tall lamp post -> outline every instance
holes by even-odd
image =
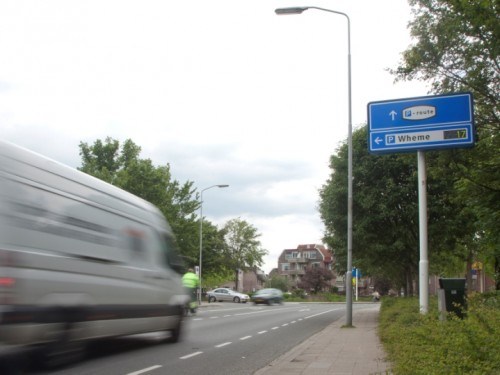
[[[295,7],[279,8],[275,10],[275,13],[279,15],[300,14],[309,9],[314,9],[337,14],[346,17],[347,23],[348,61],[348,202],[347,206],[348,210],[347,221],[347,257],[346,286],[346,326],[352,326],[352,289],[351,285],[352,273],[352,208],[353,204],[352,173],[352,161],[353,157],[352,152],[352,129],[351,76],[351,59],[350,26],[350,19],[348,15],[342,12],[313,6],[308,6],[306,7]]]
[[[219,188],[225,188],[230,186],[226,184],[218,184],[214,185],[208,187],[201,190],[200,195],[200,216],[199,251],[199,281],[200,283],[198,297],[198,303],[202,304],[201,303],[202,291],[202,255],[203,233],[203,192],[216,187]]]

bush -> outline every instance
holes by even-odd
[[[418,298],[383,298],[380,313],[379,332],[381,340],[388,355],[388,359],[393,363],[393,374],[500,374],[500,293],[495,293],[490,295],[477,295],[469,298],[467,315],[463,320],[450,313],[446,321],[440,321],[436,298],[430,298],[428,314],[420,314]]]

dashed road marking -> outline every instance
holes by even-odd
[[[299,318],[290,322],[281,324],[281,327],[285,327],[290,324],[294,324],[303,320],[304,320],[328,313],[335,310],[330,310],[304,317],[305,318]],[[134,372],[126,375],[139,375],[146,372],[162,367],[158,365]],[[199,355],[204,353],[199,351],[179,358],[182,359],[187,359]],[[232,342],[226,342],[214,346],[217,348],[221,348],[226,346],[232,344]],[[225,317],[247,315],[250,313],[241,313],[237,314],[229,314],[222,316]],[[240,338],[239,340],[242,341],[252,338],[253,336],[249,335]],[[256,333],[260,335],[268,332],[268,330],[264,330]],[[218,316],[212,316],[207,319],[216,319],[221,318]],[[280,326],[275,326],[270,329],[272,330],[276,330],[280,328]],[[202,320],[205,318],[193,318],[193,320]],[[299,311],[310,311],[310,309],[303,309]]]
[[[187,359],[201,354],[204,352],[198,351],[182,357],[179,358],[182,359]]]
[[[222,347],[232,344],[232,342],[227,342],[217,345],[214,346],[218,348]]]
[[[129,373],[126,375],[139,375],[153,370],[163,367],[160,365],[155,365],[144,369]]]
[[[332,309],[330,310],[324,311],[319,313],[308,316],[303,319],[307,319],[318,316],[334,311],[336,310]]]

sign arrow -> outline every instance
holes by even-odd
[[[393,109],[389,114],[394,122],[395,116],[397,115],[397,111],[396,113]]]
[[[378,145],[384,140],[378,137],[375,139],[375,143]]]

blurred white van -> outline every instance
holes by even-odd
[[[81,348],[86,341],[92,339],[157,331],[170,331],[169,339],[174,342],[179,339],[184,305],[190,300],[181,284],[180,265],[175,251],[173,233],[161,212],[150,203],[102,181],[12,144],[0,140],[0,353],[18,348],[39,347],[46,363],[62,361]]]

